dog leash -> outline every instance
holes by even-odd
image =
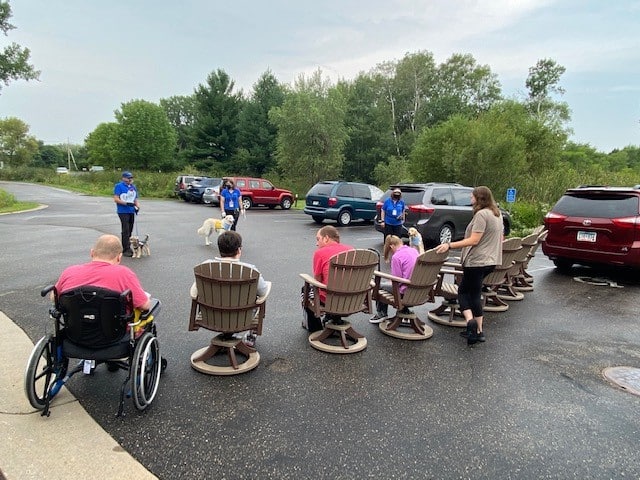
[[[139,236],[138,227],[138,223],[137,219],[139,212],[135,212],[134,220],[135,234],[138,238],[140,238]]]

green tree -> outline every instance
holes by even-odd
[[[280,107],[284,102],[286,91],[285,87],[280,85],[271,71],[266,71],[253,87],[253,92],[250,98],[244,105],[239,115],[238,132],[238,141],[239,149],[235,164],[241,173],[262,177],[267,172],[276,168],[277,128],[268,118],[269,112],[273,107]]]
[[[478,65],[471,54],[454,54],[437,68],[435,92],[431,102],[425,107],[424,112],[429,115],[424,124],[431,126],[444,121],[455,114],[473,117],[485,112],[497,101],[501,99],[501,90],[499,81],[488,65]]]
[[[43,142],[38,142],[39,152],[33,157],[32,165],[38,167],[52,167],[66,165],[67,161],[66,156],[66,152],[56,145],[44,145]]]
[[[234,83],[225,71],[219,69],[209,75],[205,84],[200,84],[195,90],[196,114],[192,131],[192,137],[187,155],[197,168],[206,170],[221,171],[228,171],[232,166],[232,160],[237,148],[237,129],[239,114],[242,103],[242,95],[233,92]]]
[[[89,134],[85,140],[85,145],[88,155],[88,162],[92,165],[102,165],[114,169],[117,167],[118,155],[117,149],[118,141],[118,124],[114,122],[108,123],[101,123]]]
[[[293,178],[304,179],[308,186],[322,179],[336,178],[341,175],[344,158],[343,151],[348,135],[344,124],[345,112],[345,101],[339,89],[330,87],[329,82],[322,79],[322,72],[318,69],[307,79],[302,75],[296,80],[293,93],[287,96],[282,107],[272,107],[269,117],[278,128],[277,145],[277,154],[279,167]]]
[[[361,74],[352,82],[339,82],[337,86],[346,100],[345,123],[348,133],[348,138],[344,149],[345,158],[343,168],[343,178],[347,180],[362,181],[369,183],[375,182],[377,177],[374,171],[377,165],[386,160],[388,156],[394,154],[393,128],[386,102],[380,102],[380,92],[385,88],[382,79],[379,75],[374,76]]]
[[[137,168],[145,170],[154,169],[167,169],[172,168],[176,142],[176,134],[168,120],[163,108],[153,103],[143,100],[134,100],[127,103],[123,103],[120,110],[115,110],[115,115],[118,125],[114,150],[121,167],[132,168]]]
[[[24,48],[15,43],[11,43],[4,48],[0,53],[0,82],[7,86],[12,81],[20,79],[29,80],[38,80],[40,72],[36,70],[29,62],[30,52],[28,48]],[[16,27],[8,22],[12,15],[11,8],[9,2],[0,0],[0,30],[8,37],[8,31]],[[0,90],[3,88],[0,83]]]
[[[13,166],[26,165],[30,163],[38,153],[39,147],[37,140],[32,136],[28,135],[29,130],[29,126],[20,119],[13,117],[9,117],[4,119],[0,119],[0,160],[7,165]]]
[[[196,100],[194,95],[188,96],[173,96],[166,99],[160,99],[160,106],[164,109],[168,119],[175,131],[177,136],[176,152],[178,159],[184,162],[185,158],[185,154],[189,147],[191,139],[192,131],[196,116]]]
[[[554,127],[558,130],[562,129],[564,124],[570,120],[570,111],[568,105],[564,102],[557,102],[552,99],[552,94],[562,95],[566,92],[559,84],[561,76],[565,73],[566,69],[551,59],[542,59],[537,62],[535,66],[531,67],[527,78],[525,84],[528,90],[528,103],[531,113],[541,122]]]
[[[462,115],[454,115],[440,125],[423,130],[410,157],[410,169],[417,181],[436,181],[457,182],[471,186],[488,185],[497,196],[511,186],[514,178],[526,169],[525,148],[526,142],[498,117],[486,115],[473,120]]]

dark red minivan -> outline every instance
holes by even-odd
[[[567,190],[543,220],[548,233],[546,240],[542,245],[542,250],[554,263],[558,269],[567,270],[575,263],[583,265],[599,264],[640,268],[640,186],[632,187],[585,186]]]

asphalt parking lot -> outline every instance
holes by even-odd
[[[423,342],[408,342],[382,335],[364,314],[352,317],[356,328],[369,339],[364,352],[340,357],[312,350],[300,325],[300,272],[310,272],[317,227],[302,211],[251,209],[237,227],[243,238],[243,260],[256,264],[274,287],[268,301],[264,335],[256,343],[263,359],[257,369],[240,376],[211,378],[190,368],[189,355],[209,342],[210,331],[187,332],[193,266],[217,252],[195,233],[207,216],[219,216],[218,209],[175,201],[142,200],[138,224],[139,234],[150,234],[151,258],[123,259],[140,276],[143,286],[164,303],[158,319],[161,349],[169,364],[156,399],[148,411],[137,412],[129,400],[124,418],[115,418],[121,375],[99,370],[94,376],[74,378],[68,386],[91,415],[127,451],[159,478],[398,478],[456,479],[461,478],[640,478],[640,467],[637,462],[640,398],[609,384],[602,376],[603,368],[619,365],[640,366],[640,340],[637,321],[640,281],[633,271],[574,269],[573,275],[560,275],[539,251],[531,266],[536,288],[520,302],[512,302],[507,312],[486,314],[486,343],[469,349],[455,328],[432,324],[435,336]],[[48,302],[38,295],[42,287],[56,280],[63,267],[88,260],[89,248],[100,233],[119,233],[119,223],[112,200],[80,195],[48,187],[0,182],[0,186],[23,200],[35,200],[49,205],[43,210],[0,216],[0,246],[2,253],[0,308],[35,341],[46,332]],[[344,242],[362,248],[381,248],[382,236],[369,225],[355,225],[340,229]],[[595,275],[610,282],[576,281],[573,277],[591,277]],[[432,304],[415,309],[424,320]]]

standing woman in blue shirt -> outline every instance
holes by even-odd
[[[138,194],[137,190],[133,183],[133,174],[128,171],[123,171],[121,182],[117,183],[114,188],[114,201],[117,206],[117,211],[121,224],[121,238],[123,249],[123,255],[130,257],[134,254],[130,247],[130,238],[133,231],[135,216],[139,209]]]
[[[398,188],[394,188],[390,197],[386,199],[381,208],[381,222],[384,226],[384,234],[385,240],[388,235],[395,235],[402,238],[402,233],[405,217],[406,203],[401,199],[402,191]]]
[[[226,179],[223,184],[222,188],[220,190],[220,201],[221,211],[223,216],[230,215],[234,216],[234,222],[231,228],[232,231],[235,231],[240,216],[240,212],[244,210],[242,203],[242,195],[240,190],[235,187],[234,181],[230,179]]]

